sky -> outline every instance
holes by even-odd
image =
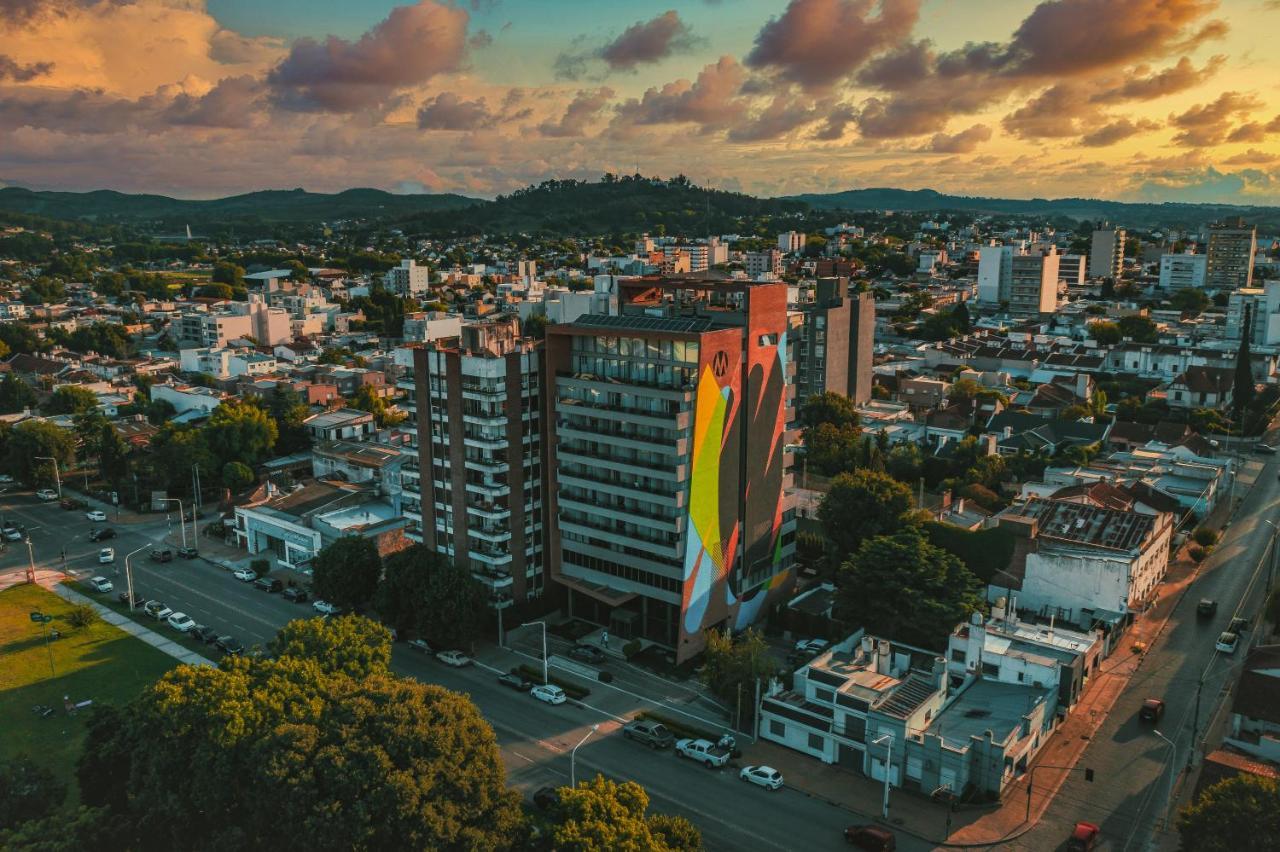
[[[596,179],[605,172],[689,176],[695,183],[767,196],[885,186],[1000,197],[1096,197],[1132,201],[1207,201],[1280,205],[1280,0],[681,0],[428,0],[400,5],[375,0],[0,0],[0,184],[63,190],[111,189],[198,198],[294,187],[330,192],[363,185],[395,192],[455,192],[486,198],[549,178]]]

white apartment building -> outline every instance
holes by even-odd
[[[256,352],[251,350],[239,350],[232,353],[228,363],[229,370],[232,377],[247,376],[262,376],[276,372],[278,363],[275,356]]]
[[[1251,343],[1260,346],[1271,346],[1280,345],[1280,281],[1271,281],[1263,288],[1241,288],[1231,292],[1228,300],[1225,334],[1226,339],[1237,341],[1241,340],[1245,332],[1243,328],[1245,308],[1249,308],[1250,313],[1248,334]]]
[[[1083,286],[1087,277],[1087,266],[1088,260],[1084,255],[1066,254],[1060,256],[1059,265],[1059,278],[1069,286]]]
[[[1115,280],[1120,278],[1123,267],[1124,252],[1126,233],[1125,229],[1103,229],[1094,231],[1092,236],[1089,266],[1089,276],[1095,278],[1109,278]]]
[[[780,251],[784,253],[797,253],[801,251],[805,248],[807,237],[805,233],[794,231],[788,231],[779,234],[777,240],[777,246]]]
[[[1204,289],[1206,282],[1208,255],[1187,254],[1163,254],[1160,259],[1159,274],[1159,286],[1166,291],[1173,291],[1187,288]]]
[[[179,357],[180,370],[184,373],[203,373],[221,379],[230,377],[230,366],[231,350],[227,349],[204,347],[196,347],[180,350]]]
[[[25,318],[28,315],[27,306],[23,303],[19,301],[9,301],[7,302],[0,302],[0,321],[11,321]]]
[[[208,348],[225,348],[230,341],[252,337],[258,344],[272,346],[290,341],[292,337],[290,318],[287,310],[269,306],[260,293],[250,293],[247,302],[234,302],[220,311],[195,310],[184,312],[178,322],[178,333],[181,340]]]
[[[979,251],[978,301],[988,306],[1005,305],[1012,315],[1033,316],[1052,313],[1057,309],[1059,285],[1059,256],[1052,247],[1043,253],[1028,254],[1014,245],[983,246]]]
[[[149,393],[151,401],[164,400],[174,406],[176,414],[180,415],[190,411],[212,412],[226,398],[226,394],[209,388],[181,385],[157,384],[150,387]]]
[[[768,249],[761,252],[749,252],[745,254],[744,263],[747,277],[752,280],[775,280],[780,278],[783,266],[782,261],[782,252],[776,249]]]
[[[438,311],[419,312],[406,315],[402,334],[405,342],[429,342],[439,339],[459,336],[462,324],[462,316]]]
[[[390,290],[401,295],[415,296],[430,290],[430,272],[427,267],[418,265],[414,259],[403,259],[399,266],[386,271],[384,278],[384,285]]]
[[[668,245],[663,246],[664,257],[675,258],[684,253],[688,254],[689,272],[694,273],[705,272],[709,267],[709,250],[706,244],[696,244]]]

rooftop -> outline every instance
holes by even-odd
[[[341,408],[319,413],[307,418],[304,423],[309,426],[324,428],[369,420],[373,418],[373,414],[358,409]]]
[[[1033,498],[1019,509],[1009,511],[1038,520],[1040,539],[1055,539],[1071,543],[1122,551],[1130,551],[1141,548],[1156,526],[1157,518],[1153,516],[1061,500]]]
[[[971,736],[984,737],[989,731],[995,741],[1002,742],[1021,726],[1023,717],[1033,711],[1037,704],[1047,701],[1056,690],[1058,685],[1043,688],[985,680],[977,680],[955,698],[953,702],[935,717],[928,731],[941,737],[945,745],[959,749],[968,748]]]
[[[581,326],[635,330],[640,331],[659,331],[693,333],[698,333],[710,330],[714,325],[711,320],[704,318],[675,318],[628,315],[585,314],[577,319],[575,324]]]
[[[340,441],[328,441],[317,444],[313,449],[316,454],[337,458],[342,458],[360,467],[380,468],[397,459],[403,454],[395,448],[380,445]]]

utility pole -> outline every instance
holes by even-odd
[[[27,533],[26,542],[28,548],[29,560],[29,564],[26,577],[27,582],[34,584],[36,581],[36,567],[34,561],[33,548],[29,533]]]
[[[58,498],[60,500],[62,499],[62,495],[60,479],[60,474],[58,462],[55,457],[43,457],[37,456],[36,459],[41,460],[48,460],[53,463],[55,476],[55,481]]]
[[[1198,727],[1201,697],[1204,683],[1204,676],[1202,672],[1197,687],[1194,709],[1192,734],[1189,747],[1187,767],[1189,769],[1194,766],[1194,760],[1198,735]]]

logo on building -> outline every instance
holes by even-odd
[[[722,351],[714,354],[712,361],[712,367],[714,374],[717,378],[723,377],[728,369],[729,363],[728,354]]]

